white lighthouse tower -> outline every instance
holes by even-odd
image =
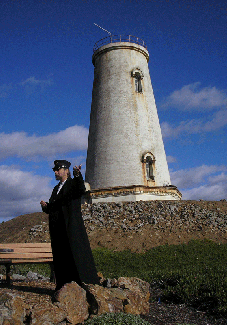
[[[149,54],[143,41],[135,37],[130,36],[124,37],[112,35],[96,43],[92,60],[94,67],[94,76],[88,145],[85,180],[90,186],[90,197],[92,202],[109,202],[151,200],[181,200],[181,194],[176,187],[171,184],[158,116],[148,66]]]

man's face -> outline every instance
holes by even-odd
[[[67,179],[68,175],[68,170],[69,169],[61,168],[58,170],[53,171],[55,172],[55,176],[56,180],[63,181],[65,181]]]

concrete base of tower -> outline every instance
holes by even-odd
[[[182,195],[176,186],[171,185],[169,186],[159,186],[149,187],[141,185],[132,185],[134,186],[120,187],[108,188],[102,189],[88,190],[85,197],[84,198],[83,203],[88,203],[111,202],[136,201],[140,201],[163,200],[181,200]]]

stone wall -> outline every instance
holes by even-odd
[[[106,203],[100,203],[84,206],[82,211],[86,227],[93,247],[100,246],[116,249],[131,249],[137,251],[164,244],[178,244],[183,242],[187,242],[192,239],[210,239],[219,242],[227,242],[227,201],[214,201],[210,202],[204,201],[140,201],[138,202]]]
[[[227,202],[219,202],[215,201],[211,202],[201,201],[164,201],[140,201],[138,202],[104,203],[100,203],[88,205],[84,205],[82,208],[83,217],[88,229],[93,231],[96,227],[107,228],[109,227],[118,229],[118,228],[130,231],[136,231],[147,225],[154,225],[158,228],[164,221],[166,228],[171,228],[175,225],[186,228],[199,228],[208,227],[214,230],[226,231],[227,221]]]

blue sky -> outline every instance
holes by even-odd
[[[220,200],[227,197],[227,170],[226,155],[227,115],[227,21],[226,2],[217,0],[196,1],[128,0],[123,1],[109,0],[86,1],[78,0],[1,0],[0,5],[0,109],[1,113],[0,136],[0,204],[0,222],[22,214],[41,211],[39,203],[41,199],[48,200],[55,182],[52,168],[54,159],[68,159],[74,164],[82,163],[85,173],[86,153],[91,103],[93,76],[93,66],[91,61],[94,43],[109,35],[94,25],[96,23],[116,35],[135,35],[145,41],[150,55],[149,68],[162,131],[172,184],[177,185],[184,199]]]

